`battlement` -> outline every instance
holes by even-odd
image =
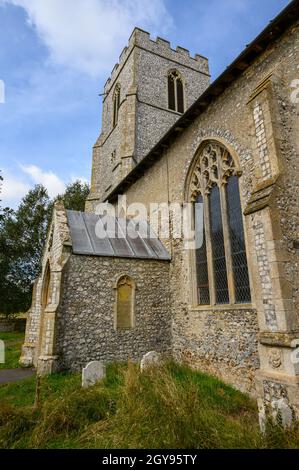
[[[178,45],[174,50],[169,41],[159,37],[155,40],[151,39],[150,33],[136,27],[133,31],[129,39],[128,45],[123,50],[119,58],[119,62],[114,67],[110,76],[106,82],[104,88],[104,93],[109,93],[111,86],[113,86],[115,79],[131,53],[134,47],[138,47],[154,54],[156,54],[181,65],[192,69],[200,73],[209,74],[208,59],[201,55],[196,53],[194,57],[191,57],[189,50],[188,50]]]

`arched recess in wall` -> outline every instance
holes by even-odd
[[[115,284],[116,294],[115,324],[115,328],[118,330],[129,329],[135,327],[135,297],[136,285],[134,281],[131,277],[127,275],[122,275]]]
[[[41,305],[43,311],[49,303],[50,291],[50,284],[51,276],[50,265],[48,261],[44,273],[43,282],[42,288]]]
[[[168,91],[168,109],[178,112],[183,114],[185,110],[185,87],[183,78],[181,74],[176,70],[169,70],[167,79]]]
[[[250,286],[247,259],[244,227],[239,185],[239,178],[241,174],[237,156],[230,148],[219,141],[210,139],[203,142],[196,153],[186,182],[186,195],[187,201],[193,203],[193,227],[196,235],[194,248],[190,252],[190,258],[193,304],[203,306],[246,304],[251,302]]]
[[[48,261],[45,268],[44,273],[42,284],[41,296],[41,300],[40,325],[39,344],[38,349],[38,356],[41,354],[43,341],[44,331],[45,326],[44,323],[44,313],[46,308],[49,303],[50,299],[50,295],[51,275],[51,271],[49,261]]]

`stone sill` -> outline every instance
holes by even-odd
[[[199,311],[197,312],[206,311],[218,311],[239,310],[255,310],[255,309],[251,303],[249,304],[228,304],[222,305],[202,306],[190,306],[189,305],[188,310],[194,312]]]
[[[267,346],[278,347],[289,347],[289,348],[293,347],[292,344],[293,341],[298,339],[299,337],[299,331],[297,332],[271,332],[261,331],[258,336],[260,343]]]
[[[284,372],[275,372],[271,370],[259,369],[256,373],[255,378],[256,376],[256,380],[259,380],[263,381],[265,380],[288,384],[289,385],[299,385],[299,376],[297,375],[291,375]]]

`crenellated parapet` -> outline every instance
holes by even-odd
[[[110,90],[118,76],[118,75],[135,47],[142,49],[162,57],[164,57],[168,60],[173,61],[174,64],[178,63],[196,71],[208,75],[209,73],[208,59],[201,55],[196,53],[194,57],[190,56],[190,51],[178,45],[175,50],[171,47],[171,43],[163,38],[157,37],[156,40],[151,39],[150,33],[138,28],[135,28],[132,33],[129,39],[128,46],[125,47],[119,57],[119,62],[114,67],[110,76],[106,82],[104,88],[104,93],[109,93]]]

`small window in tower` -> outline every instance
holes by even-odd
[[[175,81],[172,75],[169,75],[168,78],[168,91],[169,109],[176,111],[175,102]]]
[[[183,114],[184,112],[184,87],[182,79],[177,71],[172,71],[168,76],[168,108],[171,110],[176,111]]]
[[[177,82],[177,111],[180,113],[184,113],[184,97],[183,84],[181,79],[179,78],[178,77],[176,84]]]
[[[117,295],[116,302],[116,329],[129,329],[134,327],[134,315],[135,293],[135,284],[133,280],[128,276],[122,276],[118,281],[116,287]]]
[[[114,91],[113,100],[113,127],[115,127],[117,125],[119,112],[120,104],[120,86],[118,85],[117,84]]]

